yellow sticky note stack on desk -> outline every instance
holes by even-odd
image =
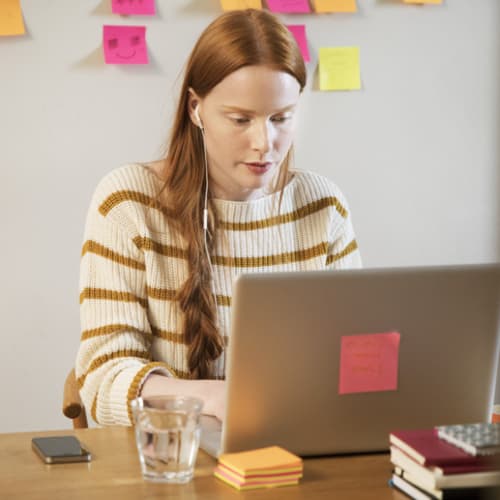
[[[303,464],[301,458],[277,446],[273,446],[244,452],[223,454],[219,458],[218,464],[214,472],[215,476],[238,490],[242,490],[292,485],[297,484],[303,473]]]

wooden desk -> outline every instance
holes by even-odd
[[[259,498],[291,500],[298,499],[378,500],[393,499],[403,500],[407,498],[388,486],[391,469],[388,454],[383,454],[305,459],[304,476],[299,485],[272,489],[239,492],[215,478],[212,474],[216,461],[203,452],[199,452],[194,480],[184,485],[157,484],[145,482],[142,478],[132,429],[124,427],[28,433],[0,434],[0,499],[62,499],[66,500],[131,499],[234,499]],[[75,434],[91,451],[93,458],[91,463],[45,465],[31,449],[31,438],[37,436]]]

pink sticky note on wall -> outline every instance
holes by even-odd
[[[155,0],[112,0],[112,12],[117,14],[132,15],[155,15]]]
[[[267,4],[270,11],[274,12],[283,13],[307,13],[311,12],[308,0],[267,0]]]
[[[147,29],[143,26],[125,26],[105,25],[103,28],[103,46],[106,64],[148,64],[148,58],[145,34]]]
[[[295,38],[299,47],[303,57],[306,62],[310,61],[310,56],[308,48],[305,27],[305,25],[287,25],[287,28],[291,31]]]
[[[396,332],[389,332],[385,333],[341,336],[339,387],[339,394],[344,394],[366,392],[389,391],[397,389],[400,334]]]

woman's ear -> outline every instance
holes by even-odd
[[[203,129],[202,121],[200,115],[199,108],[201,99],[199,97],[192,88],[188,88],[188,110],[191,121],[199,128]]]

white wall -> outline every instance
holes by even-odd
[[[78,270],[84,220],[90,197],[98,180],[111,169],[129,161],[156,159],[165,140],[181,67],[200,31],[220,12],[218,0],[158,0],[159,14],[156,18],[121,18],[112,14],[107,0],[22,0],[27,36],[0,39],[0,146],[2,245],[2,282],[0,302],[2,325],[2,361],[0,365],[0,432],[70,427],[60,413],[63,378],[73,362],[79,340]],[[308,66],[310,79],[304,95],[297,145],[297,165],[328,175],[340,185],[349,200],[366,266],[474,263],[500,260],[500,176],[499,172],[500,152],[500,2],[496,0],[448,0],[443,7],[408,7],[395,0],[358,0],[361,11],[358,15],[282,16],[284,22],[306,22],[313,59]],[[327,93],[317,91],[316,53],[320,46],[360,45],[363,91]],[[105,66],[101,52],[101,25],[110,24],[146,24],[151,65],[143,67]]]

